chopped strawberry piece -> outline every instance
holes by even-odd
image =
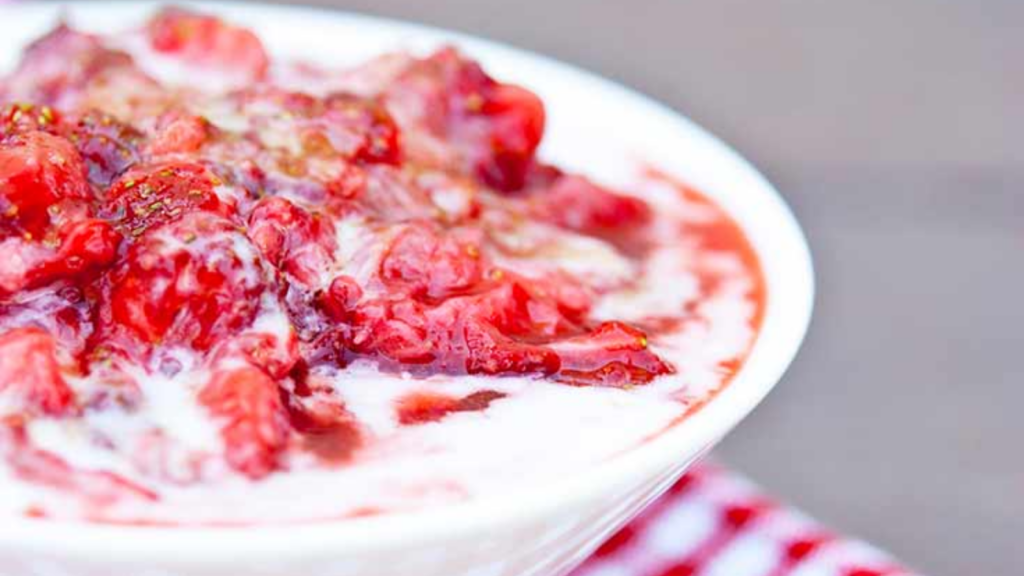
[[[563,312],[564,308],[559,300],[557,288],[550,283],[542,290],[538,282],[517,278],[508,273],[503,273],[504,279],[494,285],[490,290],[467,302],[464,307],[476,318],[482,319],[498,328],[502,332],[509,335],[543,341],[549,341],[555,338],[578,334],[581,330],[575,318],[567,315]]]
[[[250,215],[249,237],[267,262],[290,274],[294,278],[308,288],[319,288],[320,278],[333,262],[336,245],[334,226],[331,221],[316,214],[312,214],[281,197],[269,197],[256,204]]]
[[[515,191],[523,188],[544,132],[545,112],[542,101],[533,93],[521,87],[500,83],[486,74],[479,64],[467,59],[453,48],[444,48],[426,59],[415,62],[387,92],[388,103],[452,144],[463,164],[463,169],[488,185],[502,191]]]
[[[62,278],[89,279],[115,262],[121,237],[108,222],[94,219],[82,219],[72,221],[59,229],[56,248],[49,247],[49,242],[45,244],[20,238],[9,238],[0,243],[0,247],[7,258],[0,262],[0,297],[21,290],[35,288]]]
[[[507,84],[497,84],[484,99],[481,112],[490,124],[489,150],[476,160],[476,170],[484,182],[500,190],[517,190],[523,187],[536,150],[542,140],[545,124],[545,111],[542,101],[533,93],[521,87]]]
[[[336,321],[345,321],[349,320],[358,303],[362,297],[363,292],[359,285],[353,278],[345,276],[338,276],[331,283],[327,291],[323,293],[320,299],[321,306],[330,318]]]
[[[444,298],[471,288],[482,280],[484,264],[479,245],[479,240],[467,234],[457,235],[451,232],[444,234],[431,228],[427,223],[410,225],[402,231],[392,243],[381,264],[381,277],[397,285],[406,286],[414,297],[432,299]]]
[[[641,331],[618,321],[610,321],[601,324],[591,331],[583,338],[567,341],[565,346],[570,347],[582,346],[598,348],[608,352],[617,352],[621,351],[636,352],[648,350],[648,341],[646,335]]]
[[[561,296],[557,281],[535,282],[504,272],[499,280],[481,281],[474,292],[431,301],[376,298],[364,302],[351,295],[352,284],[344,277],[334,300],[322,305],[331,320],[341,326],[335,337],[317,341],[314,347],[323,350],[307,361],[345,364],[352,355],[377,358],[385,369],[400,369],[423,373],[507,375],[518,374],[550,376],[573,385],[597,385],[621,387],[646,383],[672,369],[647,347],[646,336],[639,330],[617,322],[604,323],[589,331],[580,323],[580,316],[589,304],[571,290],[568,297]],[[436,265],[436,258],[423,260],[426,266]]]
[[[25,51],[17,70],[5,80],[6,97],[11,100],[31,102],[53,106],[71,103],[87,85],[111,69],[133,66],[132,58],[126,53],[105,47],[96,36],[75,31],[62,24],[47,35],[30,45]]]
[[[399,363],[416,364],[429,364],[437,358],[436,351],[428,340],[424,318],[418,305],[412,302],[393,302],[378,300],[362,304],[354,311],[352,323],[353,333],[349,345],[353,351],[363,354],[378,355]]]
[[[543,292],[549,297],[553,306],[557,310],[559,315],[572,325],[577,326],[585,322],[586,317],[592,306],[594,297],[592,289],[583,285],[578,279],[567,273],[554,272],[543,278],[537,278],[533,279],[534,290]]]
[[[206,168],[196,163],[172,163],[134,167],[120,177],[109,190],[101,211],[102,215],[114,222],[124,234],[139,237],[149,229],[174,220],[194,211],[203,211],[228,216],[233,213],[233,208],[220,199],[214,189],[221,181]]]
[[[316,330],[305,330],[299,329],[301,355],[302,359],[296,366],[291,375],[295,378],[299,378],[312,367],[322,366],[345,367],[356,353],[352,348],[351,342],[353,329],[348,325],[335,326],[325,325]]]
[[[380,360],[385,368],[397,368],[425,373],[474,374],[551,374],[559,369],[558,355],[546,347],[521,341],[507,332],[508,326],[499,326],[507,320],[494,317],[498,312],[479,295],[452,298],[436,306],[405,300],[394,301],[372,300],[358,305],[348,321],[352,337],[342,343],[352,353],[374,357]]]
[[[621,195],[595,184],[581,176],[567,175],[558,178],[546,189],[537,190],[531,199],[537,216],[562,227],[588,234],[607,238],[635,232],[643,227],[650,219],[650,209],[646,202],[637,198]]]
[[[357,199],[356,209],[385,222],[400,223],[436,218],[440,212],[427,190],[412,183],[409,177],[411,173],[388,166],[366,167],[363,171],[365,177],[362,190],[349,197]]]
[[[94,194],[86,179],[86,166],[78,152],[66,138],[35,130],[13,135],[0,144],[0,238],[2,242],[4,258],[0,260],[0,296],[46,284],[60,278],[87,277],[111,264],[115,259],[120,237],[108,223],[92,218],[90,204]]]
[[[52,290],[40,290],[31,298],[22,299],[14,298],[0,298],[0,334],[9,330],[29,327],[38,328],[53,336],[57,349],[67,354],[68,359],[81,360],[81,354],[85,351],[92,324],[92,302],[86,298],[83,292],[89,288],[75,286],[68,283]],[[0,296],[4,290],[4,266],[0,265]],[[0,253],[6,249],[0,242]]]
[[[397,165],[402,157],[399,129],[394,119],[380,100],[346,93],[333,93],[321,98],[302,93],[264,86],[237,92],[231,97],[242,113],[247,114],[253,127],[270,135],[277,140],[283,137],[296,139],[294,146],[302,152],[285,166],[285,170],[293,176],[305,172],[310,162],[329,162],[354,167],[377,164]],[[355,179],[361,170],[343,170],[331,185],[336,189],[331,192],[343,197],[357,187],[344,179]]]
[[[0,298],[16,293],[21,290],[45,283],[46,277],[40,272],[55,261],[55,252],[36,242],[23,240],[22,238],[12,237],[0,241],[0,252],[5,256],[0,263]]]
[[[43,131],[58,134],[62,119],[61,114],[50,106],[38,106],[27,103],[18,103],[0,107],[0,142],[9,137],[34,131]]]
[[[42,238],[50,226],[52,214],[58,202],[65,200],[88,200],[93,195],[86,181],[86,168],[80,155],[66,139],[43,132],[32,131],[9,140],[6,144],[0,145],[0,237],[8,235],[25,235],[29,238]]]
[[[199,394],[199,400],[213,415],[221,420],[221,433],[225,446],[225,457],[233,468],[255,480],[266,476],[279,467],[279,455],[286,447],[289,436],[289,429],[287,415],[278,386],[266,373],[256,367],[246,367],[217,371]]]
[[[229,24],[214,16],[197,13],[177,8],[168,8],[157,14],[146,27],[152,49],[159,52],[177,57],[190,64],[202,67],[238,73],[249,79],[256,80],[263,78],[269,66],[268,56],[259,38],[249,30]]]
[[[326,129],[325,133],[333,148],[345,156],[358,162],[397,164],[401,157],[399,130],[393,118],[383,104],[376,100],[368,99],[348,94],[332,94],[323,101],[325,109],[321,118]]]
[[[418,174],[414,184],[417,188],[421,188],[427,193],[433,206],[433,217],[446,225],[471,224],[477,222],[484,211],[480,197],[481,187],[472,180],[452,172],[430,171]]]
[[[593,385],[619,387],[648,383],[659,375],[671,373],[673,369],[649,349],[646,335],[641,331],[620,322],[604,322],[588,334],[550,344],[562,360],[562,366],[558,376],[561,381],[576,385]]]
[[[72,410],[74,403],[74,394],[62,376],[61,369],[56,357],[56,344],[51,334],[36,328],[20,328],[0,334],[0,395],[16,395],[15,405],[22,403],[29,414],[62,415]]]
[[[251,324],[259,308],[259,298],[264,289],[264,272],[256,252],[244,235],[229,221],[210,213],[194,212],[146,233],[129,249],[123,260],[111,273],[110,284],[105,300],[110,315],[102,315],[112,324],[106,328],[117,332],[125,330],[133,337],[147,344],[183,345],[205,351],[214,343],[239,332]]]
[[[294,332],[290,331],[283,335],[253,331],[247,331],[222,343],[218,343],[211,352],[212,363],[239,359],[261,369],[273,378],[282,378],[288,375],[301,360],[298,340]]]
[[[506,394],[491,390],[481,390],[461,398],[457,398],[440,394],[424,392],[419,392],[408,395],[399,400],[397,410],[399,423],[406,425],[413,425],[439,421],[452,413],[469,412],[479,412],[487,409],[492,402],[506,397]]]
[[[168,113],[159,119],[156,133],[145,148],[148,155],[157,156],[169,154],[195,152],[208,140],[212,128],[208,121],[200,117],[177,113]]]
[[[469,321],[464,324],[461,335],[462,344],[465,348],[465,373],[472,374],[501,375],[506,374],[526,374],[549,375],[556,373],[560,369],[561,361],[557,354],[548,347],[524,343],[503,334],[491,324]]]
[[[53,276],[76,276],[91,271],[102,269],[114,263],[121,240],[121,236],[108,222],[95,219],[86,219],[73,222],[61,229],[61,242],[57,254],[57,260],[52,267]]]
[[[79,117],[76,122],[67,129],[68,137],[80,152],[87,165],[90,181],[100,187],[105,188],[110,185],[113,179],[127,168],[139,161],[138,149],[143,136],[141,132],[107,114],[93,110]]]

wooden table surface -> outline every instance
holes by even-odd
[[[1024,573],[1024,379],[1018,366],[1024,352],[1024,2],[1018,0],[647,0],[643,2],[582,0],[497,2],[470,1],[318,0],[323,4],[456,28],[543,52],[612,77],[665,101],[727,139],[765,170],[793,205],[808,232],[816,257],[820,291],[816,319],[801,357],[779,389],[719,450],[722,458],[834,526],[875,541],[923,571],[938,576],[1019,576]]]

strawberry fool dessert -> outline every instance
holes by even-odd
[[[493,78],[468,56],[449,46],[428,54],[392,53],[344,70],[271,60],[256,34],[210,15],[170,8],[133,31],[102,36],[62,25],[26,48],[20,64],[0,82],[0,516],[146,525],[240,525],[315,521],[422,510],[544,485],[616,457],[686,418],[729,382],[756,340],[765,299],[763,278],[753,250],[736,224],[710,199],[652,170],[639,170],[638,185],[619,191],[545,162],[537,153],[545,128],[545,106],[533,92]]]

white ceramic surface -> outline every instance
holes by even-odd
[[[629,184],[641,159],[693,184],[720,202],[746,230],[762,260],[770,294],[763,329],[749,360],[728,388],[701,411],[655,440],[601,466],[586,470],[547,487],[422,513],[376,517],[327,524],[236,529],[179,529],[96,526],[0,518],[0,576],[554,576],[564,574],[607,536],[656,496],[745,416],[779,380],[795,354],[808,325],[813,299],[812,271],[807,245],[792,215],[771,185],[735,152],[675,112],[615,84],[549,59],[475,38],[416,25],[325,11],[225,3],[202,6],[257,30],[276,57],[305,59],[338,65],[357,62],[389,49],[425,50],[447,41],[461,46],[496,75],[536,89],[548,105],[549,131],[542,156],[610,183]],[[142,20],[154,4],[74,2],[66,4],[0,5],[0,69],[14,64],[21,46],[53,25],[62,11],[79,27],[110,32]]]

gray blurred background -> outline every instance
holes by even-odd
[[[620,81],[668,103],[726,139],[760,166],[784,193],[805,226],[816,257],[820,290],[815,322],[801,356],[780,388],[719,450],[719,457],[838,529],[869,538],[924,572],[939,576],[1021,576],[1024,572],[1024,380],[1020,366],[1024,347],[1024,0],[521,0],[517,2],[361,0],[311,0],[319,4],[418,21],[471,32],[555,56]]]

